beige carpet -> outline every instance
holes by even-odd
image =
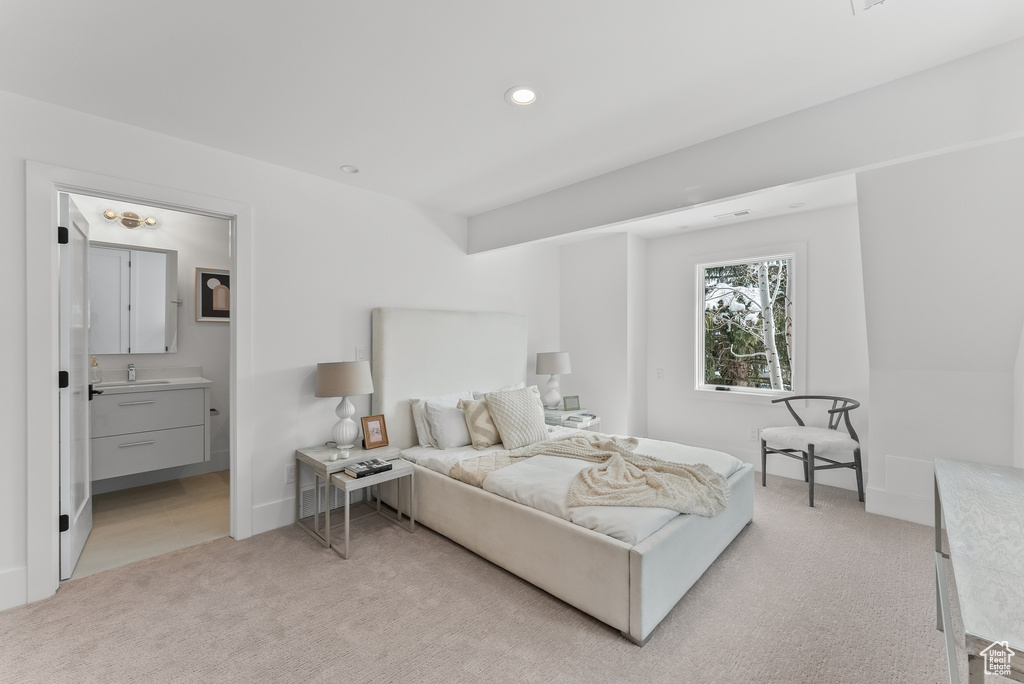
[[[65,583],[53,598],[0,613],[0,682],[477,682],[858,682],[942,682],[944,665],[941,634],[935,630],[931,528],[867,514],[853,492],[821,486],[816,490],[816,508],[807,508],[805,483],[770,477],[768,489],[756,488],[755,519],[663,622],[645,647],[637,648],[608,627],[420,526],[413,536],[375,516],[355,524],[352,560],[345,562],[292,525],[240,542],[225,538]]]

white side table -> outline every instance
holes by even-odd
[[[344,552],[333,544],[329,545],[347,561],[349,554],[350,500],[351,492],[378,485],[376,500],[376,514],[404,527],[402,508],[402,482],[407,479],[409,486],[409,513],[407,530],[412,534],[415,530],[415,508],[414,467],[413,463],[400,458],[389,462],[393,465],[391,470],[359,478],[354,478],[341,471],[331,474],[329,482],[344,493]],[[392,480],[396,480],[398,488],[395,517],[380,509],[381,505],[379,485]]]
[[[369,450],[357,447],[346,450],[321,445],[303,448],[296,451],[296,475],[295,479],[297,524],[326,547],[331,547],[330,524],[329,485],[331,475],[342,470],[349,464],[374,458],[391,461],[400,457],[400,450],[396,447],[381,447]],[[303,522],[301,506],[300,470],[303,465],[310,467],[314,475],[314,485],[315,507],[311,525]],[[321,505],[320,488],[322,483],[324,487],[324,513],[320,513]],[[346,495],[346,513],[348,502],[348,495]],[[344,459],[345,450],[350,454]],[[321,525],[321,515],[324,521]]]

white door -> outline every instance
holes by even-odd
[[[67,228],[67,244],[60,244],[60,369],[68,374],[68,386],[60,389],[60,507],[61,521],[60,548],[61,580],[70,579],[92,528],[90,433],[89,398],[89,328],[90,320],[89,297],[88,252],[89,225],[67,193],[59,193],[59,225]]]

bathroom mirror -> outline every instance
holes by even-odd
[[[177,251],[91,241],[89,251],[90,313],[90,354],[168,353],[177,351]]]

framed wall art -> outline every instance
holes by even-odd
[[[196,322],[230,322],[230,270],[197,267],[195,289],[196,315]]]

